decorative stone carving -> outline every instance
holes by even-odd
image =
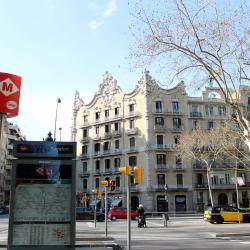
[[[117,92],[118,88],[117,84],[117,80],[113,79],[113,77],[110,73],[106,71],[104,75],[103,76],[103,82],[99,85],[99,89],[97,93],[97,94],[102,96],[104,100],[104,102],[110,102],[112,99],[113,95]]]
[[[143,73],[141,78],[138,82],[138,86],[142,94],[146,96],[151,95],[153,95],[152,94],[154,90],[159,88],[155,80],[153,80],[149,73],[150,73],[149,71],[145,70]]]
[[[84,103],[82,99],[81,99],[78,91],[75,92],[75,93],[73,105],[73,110],[75,111],[80,110],[78,109],[84,105]]]

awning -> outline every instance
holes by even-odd
[[[121,206],[122,200],[123,199],[115,199],[111,202],[111,206],[114,207]]]
[[[93,206],[97,205],[98,207],[99,203],[101,203],[101,200],[92,200],[89,204],[89,206]]]

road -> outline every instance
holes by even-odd
[[[230,249],[234,250],[243,249],[250,249],[250,224],[215,224],[213,225],[203,221],[202,219],[186,218],[179,218],[171,219],[168,227],[164,227],[161,219],[147,219],[147,228],[137,228],[137,222],[132,220],[131,229],[131,239],[131,249],[136,250],[142,249],[147,250],[147,249],[154,250],[154,249],[161,250],[161,249],[168,250],[184,249],[188,250],[195,249]],[[126,220],[118,220],[114,222],[108,221],[108,239],[105,238],[105,223],[97,223],[97,227],[94,229],[94,223],[85,221],[76,223],[76,244],[80,245],[88,243],[91,244],[100,244],[117,243],[123,246],[126,246],[127,234]],[[0,244],[6,244],[8,228],[8,218],[6,217],[0,216]],[[244,234],[249,236],[240,236],[239,233]]]

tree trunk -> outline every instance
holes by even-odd
[[[212,207],[214,205],[213,200],[211,188],[210,181],[210,176],[209,171],[210,173],[210,169],[207,165],[207,180],[208,184],[209,194],[211,202]]]

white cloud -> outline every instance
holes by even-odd
[[[89,27],[92,29],[96,29],[102,25],[104,23],[101,21],[93,20],[89,22]]]
[[[116,4],[117,0],[110,0],[107,5],[105,10],[103,12],[102,16],[103,18],[107,18],[111,16],[114,12],[116,8]]]
[[[109,0],[104,11],[102,13],[101,17],[101,21],[93,20],[89,22],[89,27],[92,29],[96,29],[103,25],[104,21],[104,19],[106,19],[112,16],[115,10],[116,10],[117,4],[117,0]]]

